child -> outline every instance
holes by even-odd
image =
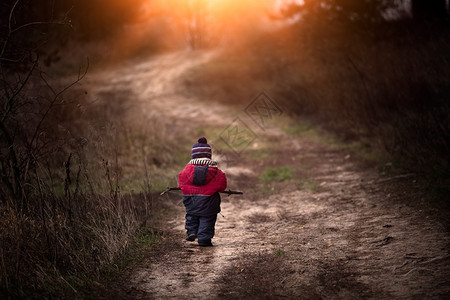
[[[226,174],[217,167],[217,163],[211,159],[212,155],[212,150],[205,137],[201,137],[195,145],[192,146],[191,159],[184,169],[178,174],[178,185],[181,189],[183,194],[183,203],[186,209],[186,220],[185,227],[187,231],[186,241],[194,241],[197,237],[199,246],[212,246],[211,240],[214,236],[215,226],[217,215],[220,211],[221,198],[219,193],[225,190],[227,186]]]

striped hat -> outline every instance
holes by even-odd
[[[201,158],[207,158],[211,159],[212,155],[212,151],[211,147],[207,143],[207,139],[204,137],[202,137],[198,139],[198,143],[197,143],[193,145],[191,155],[192,159]]]

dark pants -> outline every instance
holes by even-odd
[[[198,243],[210,243],[214,235],[215,231],[215,226],[217,215],[205,216],[197,216],[186,214],[186,221],[185,226],[188,235],[191,234],[196,234],[198,238]]]

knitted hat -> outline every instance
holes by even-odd
[[[212,155],[212,151],[211,147],[207,143],[207,139],[204,137],[202,137],[198,139],[198,143],[197,143],[193,145],[191,155],[192,159],[201,158],[207,158],[211,159]]]

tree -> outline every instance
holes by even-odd
[[[186,23],[187,31],[187,41],[191,49],[195,49],[203,47],[205,43],[206,35],[207,2],[204,0],[196,0],[187,2],[188,7],[187,10],[187,18]]]

